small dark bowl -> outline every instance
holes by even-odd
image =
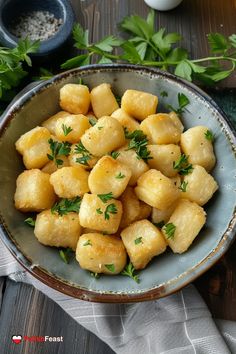
[[[63,22],[58,31],[50,38],[46,40],[41,42],[40,46],[35,56],[44,56],[50,54],[58,49],[68,40],[72,31],[73,25],[75,19],[73,10],[68,0],[21,0],[6,0],[1,3],[0,8],[0,41],[3,46],[12,48],[16,46],[19,40],[19,39],[10,32],[10,27],[13,21],[15,22],[20,16],[28,12],[37,11],[48,11],[53,14],[57,18],[61,18]]]

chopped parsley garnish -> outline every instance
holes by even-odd
[[[89,246],[87,245],[92,246],[92,244],[90,240],[88,240],[82,245],[85,246]]]
[[[180,186],[181,187],[177,187],[183,192],[186,192],[186,187],[187,189],[188,182],[184,181],[183,181]]]
[[[97,122],[97,120],[95,118],[91,117],[89,117],[89,122],[91,126],[94,126]]]
[[[67,248],[65,249],[61,249],[59,250],[59,254],[62,260],[67,264],[69,263],[74,252],[71,248]]]
[[[99,126],[97,127],[98,129],[99,130],[103,129],[103,126]]]
[[[168,97],[168,93],[166,91],[162,91],[160,94],[160,96],[164,98],[164,97]]]
[[[157,226],[155,227],[162,228],[165,224],[165,222],[163,221],[161,221],[157,223],[153,222],[153,225]]]
[[[184,154],[182,154],[178,160],[174,162],[173,163],[173,168],[177,170],[178,171],[180,175],[186,175],[192,172],[193,169],[192,164],[191,165],[188,161],[188,156],[187,156]]]
[[[129,139],[130,141],[128,145],[128,149],[126,150],[134,149],[136,152],[138,160],[139,159],[143,159],[146,163],[149,159],[153,159],[152,158],[150,155],[150,151],[147,150],[147,146],[148,142],[147,136],[140,130],[136,130],[131,133],[130,134],[126,128],[125,131],[125,135],[126,139]]]
[[[190,102],[187,96],[186,96],[182,93],[178,93],[178,106],[179,104],[178,108],[174,108],[174,107],[170,105],[166,106],[177,114],[179,115],[183,113],[185,108]]]
[[[113,151],[114,152],[110,152],[112,153],[110,154],[113,159],[117,159],[117,157],[121,154],[119,152]]]
[[[120,107],[121,101],[121,97],[117,95],[115,97],[118,104]]]
[[[139,275],[138,274],[134,275],[135,269],[131,262],[130,263],[126,265],[126,266],[120,274],[126,276],[130,277],[131,278],[137,283],[141,282],[140,281],[139,279]]]
[[[90,272],[90,275],[96,279],[99,279],[100,278],[100,274],[98,273]]]
[[[30,217],[24,220],[24,222],[28,225],[32,227],[35,227],[35,220],[32,218]]]
[[[205,133],[205,135],[206,139],[212,142],[214,142],[214,138],[215,138],[213,133],[209,130],[208,129]]]
[[[113,203],[111,204],[109,204],[106,208],[104,214],[105,220],[109,220],[110,218],[110,214],[117,214],[117,208],[115,204]]]
[[[60,216],[68,214],[70,212],[74,212],[79,213],[81,202],[81,196],[80,198],[79,196],[72,199],[61,199],[59,202],[55,203],[51,209],[51,212],[54,213],[58,213]]]
[[[143,237],[139,237],[134,240],[135,245],[139,245],[137,244],[143,243],[142,238]]]
[[[100,209],[102,208],[98,208],[97,210],[96,208],[96,212],[99,214],[103,214],[102,210]]]
[[[76,162],[86,166],[89,166],[88,161],[92,159],[92,155],[90,153],[84,146],[81,141],[80,143],[76,144],[74,151],[74,153],[78,154],[82,154],[82,156],[78,158],[76,158]]]
[[[114,264],[105,264],[105,266],[110,272],[114,273],[115,272],[115,268]]]
[[[176,231],[176,226],[172,223],[167,223],[163,228],[164,231],[167,236],[167,239],[174,239],[175,229]]]
[[[62,160],[57,157],[63,156],[61,155],[67,156],[70,154],[71,150],[71,143],[67,142],[62,142],[54,141],[51,137],[48,141],[51,150],[51,154],[47,154],[48,159],[55,162],[55,163],[57,167],[63,164],[63,160]]]
[[[66,136],[71,132],[74,130],[69,126],[68,128],[65,124],[62,124],[62,129],[65,136]]]
[[[106,194],[99,194],[97,195],[101,200],[104,204],[105,203],[109,200],[113,198],[113,196],[112,192],[110,192]]]
[[[126,176],[120,172],[119,173],[117,176],[114,177],[117,179],[122,179]]]

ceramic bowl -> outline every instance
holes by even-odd
[[[235,144],[235,137],[224,115],[211,98],[195,86],[165,72],[153,69],[129,65],[101,65],[81,68],[63,73],[30,89],[14,102],[9,107],[3,115],[0,124],[0,196],[0,218],[2,231],[1,236],[5,244],[20,263],[33,275],[51,287],[70,295],[85,300],[103,302],[134,302],[154,299],[166,296],[178,290],[195,279],[214,264],[228,249],[235,236],[236,221],[234,208],[236,199],[235,182],[236,173]],[[183,93],[189,98],[190,103],[183,115],[183,122],[186,128],[198,125],[206,125],[215,135],[215,152],[218,160],[213,174],[219,185],[219,190],[206,206],[207,218],[207,223],[187,252],[180,255],[169,252],[155,258],[145,269],[140,272],[140,284],[135,283],[131,278],[120,275],[114,277],[103,275],[97,280],[90,276],[89,272],[81,269],[75,259],[67,265],[61,260],[57,249],[43,246],[35,239],[32,229],[23,223],[27,215],[14,209],[13,198],[16,178],[23,170],[22,158],[17,154],[14,144],[19,137],[59,110],[59,90],[65,83],[77,83],[80,77],[91,88],[104,82],[110,83],[115,94],[120,95],[127,89],[134,89],[146,91],[158,95],[160,100],[158,111],[163,112],[167,103],[177,106],[177,93]],[[168,92],[168,98],[160,96],[163,91]]]
[[[63,21],[63,23],[56,34],[47,40],[41,42],[38,52],[32,55],[40,57],[51,54],[59,48],[68,40],[71,34],[74,22],[74,13],[71,6],[69,1],[65,0],[53,0],[55,1],[47,0],[23,0],[7,0],[1,2],[0,7],[0,42],[3,46],[12,48],[16,46],[19,39],[13,35],[10,31],[10,24],[23,14],[34,11],[48,11],[53,14],[57,18],[61,18]]]

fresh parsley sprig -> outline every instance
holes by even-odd
[[[178,93],[178,108],[175,108],[171,105],[167,105],[167,108],[175,112],[176,114],[181,115],[184,111],[186,107],[190,102],[187,96],[182,93]]]
[[[109,220],[110,218],[110,214],[117,214],[118,211],[116,205],[113,203],[112,203],[108,205],[105,210],[104,215],[105,220]]]
[[[83,142],[78,142],[80,143],[76,144],[74,151],[74,153],[83,155],[77,158],[76,157],[76,162],[86,166],[90,166],[89,165],[88,161],[92,159],[92,154],[86,149],[82,143]]]
[[[99,194],[97,195],[103,203],[107,203],[107,201],[110,201],[108,200],[113,199],[113,193],[111,192],[104,194]]]
[[[167,33],[165,28],[155,29],[155,13],[152,9],[149,13],[146,20],[140,16],[134,15],[125,17],[120,24],[120,29],[128,33],[125,40],[111,35],[104,38],[100,41],[96,43],[89,43],[89,31],[82,28],[80,24],[75,25],[73,32],[73,36],[75,41],[75,47],[79,49],[82,53],[75,57],[68,60],[62,64],[62,69],[67,69],[89,64],[98,57],[98,63],[103,64],[114,62],[126,62],[148,66],[158,67],[165,70],[174,71],[175,74],[189,81],[195,81],[204,83],[206,85],[211,85],[228,77],[235,71],[236,61],[236,34],[227,37],[219,33],[212,33],[208,34],[209,56],[192,60],[187,50],[181,47],[179,43],[182,39],[181,35],[177,33]],[[122,48],[118,55],[115,51],[117,47]]]
[[[174,239],[174,235],[176,230],[176,226],[172,223],[167,223],[163,228],[164,231],[167,236],[167,239]]]
[[[135,269],[132,263],[130,261],[125,267],[121,273],[119,274],[130,277],[131,278],[137,283],[141,282],[140,281],[139,276],[139,274],[135,274]]]
[[[58,202],[57,202],[52,206],[51,211],[53,213],[57,213],[61,216],[68,214],[70,212],[74,212],[79,213],[81,202],[81,197],[78,196],[72,199],[62,199]]]
[[[211,142],[214,142],[215,137],[213,133],[209,130],[208,129],[205,133],[205,138]]]
[[[153,159],[152,158],[150,155],[150,151],[148,151],[147,146],[148,142],[147,137],[141,130],[136,130],[131,133],[129,133],[126,129],[125,132],[125,137],[130,140],[128,146],[127,150],[134,149],[136,152],[138,160],[139,159],[143,159],[146,163],[149,159]]]
[[[71,143],[67,142],[62,142],[54,141],[51,137],[48,141],[48,142],[50,146],[51,154],[47,154],[48,159],[55,162],[55,163],[57,167],[63,164],[63,160],[58,157],[63,156],[67,156],[70,154],[71,150]]]
[[[32,227],[35,227],[35,220],[31,217],[28,218],[23,221],[28,225]]]
[[[73,129],[71,127],[64,124],[62,124],[62,129],[65,136],[67,136],[71,131],[72,133]]]
[[[69,264],[70,261],[73,255],[74,255],[74,251],[70,248],[65,248],[67,249],[61,249],[59,250],[59,254],[64,263]]]
[[[186,175],[192,172],[193,168],[192,163],[191,165],[188,161],[188,156],[184,155],[186,154],[181,154],[180,158],[176,161],[173,164],[173,168],[178,171],[180,175]]]

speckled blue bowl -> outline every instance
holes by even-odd
[[[14,19],[15,22],[17,18],[23,14],[33,11],[48,11],[54,14],[55,18],[61,18],[63,21],[63,23],[56,34],[47,40],[41,42],[39,49],[33,56],[43,56],[48,55],[52,53],[59,48],[68,40],[72,31],[73,25],[75,19],[73,10],[68,0],[7,0],[1,2],[0,7],[0,42],[3,46],[12,48],[16,46],[19,39],[12,34],[9,30],[11,24]]]
[[[236,161],[235,154],[236,148],[234,134],[223,113],[209,96],[195,86],[165,72],[153,69],[129,65],[101,65],[81,68],[63,73],[24,92],[5,112],[0,123],[0,219],[2,231],[0,236],[15,257],[29,272],[49,286],[72,296],[86,300],[102,302],[131,302],[149,300],[169,295],[189,283],[213,265],[226,251],[235,237],[236,219],[235,213],[236,191]],[[80,77],[91,88],[104,82],[110,83],[116,95],[122,95],[126,89],[132,89],[143,90],[159,96],[158,112],[164,111],[167,103],[177,106],[177,96],[180,92],[185,94],[189,99],[190,103],[183,115],[183,122],[186,128],[198,125],[206,125],[216,136],[214,145],[217,161],[213,174],[219,185],[219,189],[210,202],[206,205],[207,223],[186,253],[178,255],[169,251],[155,258],[140,274],[140,284],[135,283],[132,279],[120,275],[116,276],[102,276],[97,280],[90,276],[89,272],[81,269],[75,259],[67,266],[60,258],[57,249],[44,246],[37,241],[31,228],[24,224],[25,214],[21,213],[14,208],[13,199],[16,179],[23,169],[22,159],[16,152],[14,142],[23,134],[34,127],[59,110],[59,89],[66,83],[78,82]],[[163,97],[159,94],[163,91],[167,91],[169,97]]]

